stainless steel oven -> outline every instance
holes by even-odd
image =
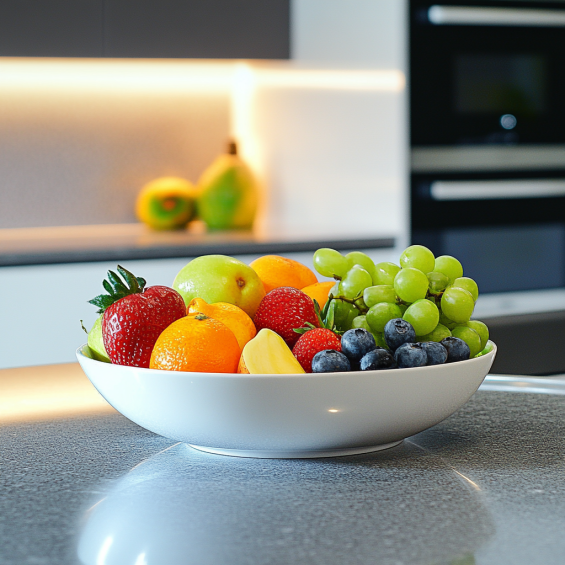
[[[565,287],[565,2],[492,1],[472,2],[427,2],[412,0],[410,11],[410,81],[412,161],[411,200],[412,241],[427,245],[437,253],[454,254],[461,259],[469,275],[477,279],[483,292],[492,292]]]

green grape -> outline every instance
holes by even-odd
[[[449,280],[447,276],[439,272],[433,271],[427,273],[427,277],[429,282],[429,287],[430,291],[434,293],[438,293],[444,290],[448,286]]]
[[[396,303],[396,294],[392,285],[378,285],[372,286],[366,288],[363,293],[363,298],[367,307],[370,307],[378,303],[383,302]]]
[[[387,322],[393,319],[401,318],[402,314],[400,308],[395,304],[382,302],[375,305],[370,308],[366,315],[366,319],[370,327],[372,332],[377,332],[382,333]]]
[[[339,284],[339,295],[349,299],[353,299],[363,292],[365,288],[371,286],[372,282],[372,277],[366,270],[358,265],[354,265],[345,275]]]
[[[470,350],[470,356],[471,358],[478,354],[483,348],[481,346],[481,340],[479,334],[473,329],[469,327],[463,326],[456,326],[452,331],[452,336],[463,340],[469,346]]]
[[[402,268],[413,267],[425,273],[427,273],[434,270],[435,262],[435,258],[432,252],[426,247],[419,245],[413,245],[404,250],[400,257],[400,264]]]
[[[417,337],[417,342],[425,342],[430,341],[439,342],[443,339],[452,335],[451,331],[447,327],[440,323],[439,323],[433,331],[425,335]]]
[[[393,285],[395,277],[398,273],[400,271],[400,267],[390,262],[382,262],[375,265],[375,274],[373,280],[373,285]]]
[[[346,331],[350,329],[354,319],[360,315],[359,310],[352,304],[337,299],[333,301],[330,307],[334,307],[334,322],[335,326],[338,331]]]
[[[403,316],[406,310],[407,310],[408,306],[407,304],[398,304],[398,306],[402,314]]]
[[[389,347],[384,338],[384,334],[381,332],[372,332],[372,334],[375,339],[376,345],[377,347],[381,347],[388,350],[390,348]]]
[[[479,295],[479,291],[477,283],[473,279],[466,277],[459,277],[453,281],[451,286],[464,289],[471,293],[475,302],[477,301]]]
[[[449,278],[450,282],[454,280],[463,276],[463,269],[461,263],[454,257],[445,255],[445,256],[436,257],[434,271],[442,273]]]
[[[487,325],[480,321],[476,320],[471,320],[466,323],[466,326],[476,331],[481,339],[481,348],[484,349],[489,339],[489,331]]]
[[[394,288],[396,293],[403,302],[412,303],[420,299],[425,298],[428,290],[428,277],[421,271],[411,267],[401,269],[394,279]]]
[[[440,311],[440,318],[439,323],[451,330],[458,325],[458,323],[448,318],[444,313]]]
[[[350,262],[352,266],[354,265],[358,265],[365,269],[373,277],[375,274],[375,265],[372,259],[364,253],[357,251],[347,253],[346,257]]]
[[[329,248],[321,248],[314,253],[313,260],[314,267],[318,273],[326,277],[339,278],[343,278],[352,266],[349,260],[337,251]]]
[[[476,355],[476,357],[479,357],[485,355],[490,352],[492,351],[494,345],[493,344],[491,341],[488,341],[487,344],[481,352]]]
[[[417,336],[425,335],[433,331],[439,323],[439,311],[435,303],[425,299],[421,299],[416,301],[408,307],[402,318],[412,325]]]
[[[458,323],[464,323],[469,320],[473,312],[475,303],[471,294],[466,290],[456,287],[451,286],[446,289],[441,298],[441,308],[443,313],[450,319]]]

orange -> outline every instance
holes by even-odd
[[[311,285],[306,287],[301,290],[311,298],[317,301],[321,309],[323,308],[327,301],[331,288],[335,285],[335,281],[330,281],[328,282],[322,282]]]
[[[304,265],[294,260],[287,258],[274,255],[268,255],[259,258],[252,262],[250,265],[256,272],[263,283],[266,294],[275,288],[284,286],[299,289],[317,283],[317,278],[313,271]]]
[[[227,326],[234,334],[242,350],[245,344],[255,337],[256,333],[256,329],[252,320],[244,310],[232,304],[221,302],[210,304],[200,298],[194,298],[188,305],[187,312],[189,315],[199,313],[203,314],[221,322]]]
[[[201,314],[185,316],[177,320],[170,325],[162,332],[154,346],[150,361],[150,368],[175,371],[222,373],[236,373],[241,350],[233,332],[223,323]]]

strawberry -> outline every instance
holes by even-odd
[[[278,287],[269,292],[262,300],[254,317],[254,322],[258,332],[264,328],[271,329],[280,335],[291,348],[299,338],[299,334],[293,331],[309,323],[316,327],[320,325],[318,316],[312,299],[300,290],[290,287]]]
[[[104,280],[103,285],[108,294],[102,294],[88,302],[99,307],[98,313],[103,313],[102,326],[102,333],[105,349],[112,363],[116,364],[148,368],[151,355],[155,343],[161,332],[173,322],[186,315],[186,308],[183,298],[176,290],[163,286],[154,286],[145,288],[146,281],[134,275],[119,265],[117,269],[126,284],[112,271],[108,271],[108,281]]]
[[[341,351],[341,340],[334,332],[326,328],[315,328],[307,331],[301,335],[292,350],[292,352],[304,370],[308,373],[312,373],[312,361],[315,355],[320,351],[329,350]]]

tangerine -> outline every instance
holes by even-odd
[[[160,335],[153,349],[149,366],[153,369],[176,371],[218,373],[236,373],[241,350],[234,334],[226,325],[219,321],[202,314],[197,314],[180,318],[167,327]]]
[[[188,315],[200,313],[220,321],[228,327],[234,334],[241,349],[243,349],[244,345],[256,336],[256,328],[252,320],[244,310],[232,304],[224,302],[220,302],[209,304],[204,300],[200,298],[194,298],[188,305],[187,311]]]
[[[324,307],[328,299],[330,291],[335,284],[335,281],[330,281],[326,282],[320,282],[306,287],[301,290],[311,298],[317,301],[321,309]]]
[[[255,260],[250,265],[256,272],[263,283],[266,294],[275,288],[284,286],[299,289],[317,283],[317,278],[313,271],[301,263],[292,259],[274,255],[266,255]]]

